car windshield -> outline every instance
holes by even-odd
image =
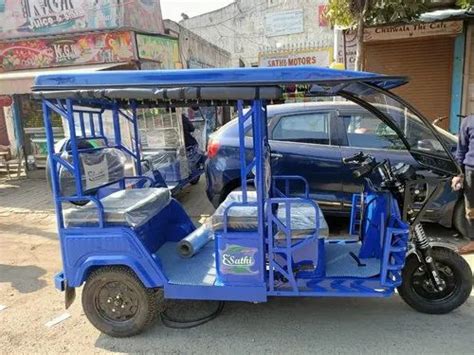
[[[421,163],[450,172],[455,172],[457,169],[450,155],[438,138],[433,127],[409,107],[404,104],[403,101],[398,101],[386,92],[363,83],[352,83],[344,88],[344,92],[348,93],[356,98],[361,100],[379,111],[389,120],[393,127],[403,135],[405,143],[410,151]],[[436,157],[442,158],[442,161],[436,162]]]

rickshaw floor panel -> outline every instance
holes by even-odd
[[[341,277],[364,278],[368,278],[379,275],[381,270],[381,260],[376,258],[363,258],[358,259],[361,243],[357,242],[352,242],[346,243],[343,242],[339,243],[325,243],[326,263],[326,277]]]
[[[167,242],[157,251],[156,255],[160,260],[163,268],[163,272],[171,284],[182,285],[194,285],[213,286],[216,279],[215,246],[214,242],[209,242],[196,254],[190,258],[184,258],[180,257],[177,251],[177,242]]]

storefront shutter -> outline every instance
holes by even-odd
[[[432,121],[441,116],[449,116],[451,99],[452,66],[454,45],[454,37],[440,37],[436,38],[424,38],[402,41],[366,43],[365,70],[377,72],[389,75],[401,75],[408,76],[410,80],[409,84],[395,90],[395,92],[420,110],[426,117]],[[445,119],[440,126],[446,129],[449,125],[449,119]]]

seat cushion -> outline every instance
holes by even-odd
[[[229,209],[228,213],[227,224],[229,230],[247,231],[258,230],[257,206],[237,206]],[[243,201],[241,191],[232,191],[227,197],[219,206],[211,217],[212,228],[215,231],[224,229],[224,212],[232,203],[242,203]],[[256,202],[256,191],[247,191],[248,202]]]
[[[165,188],[142,188],[140,189],[130,189],[117,191],[101,199],[104,209],[105,223],[109,225],[127,225],[134,228],[142,225],[148,221],[171,202],[171,195],[169,189]],[[77,226],[98,226],[99,221],[97,209],[95,203],[89,202],[85,206],[66,209],[64,212],[64,219],[66,227]]]
[[[306,203],[291,203],[291,226],[293,230],[292,237],[295,238],[304,236],[313,233],[316,225],[316,214],[313,206]],[[228,229],[236,231],[254,231],[258,229],[257,207],[253,206],[247,206],[243,207],[237,207],[231,208],[228,212]],[[224,213],[227,207],[234,203],[242,203],[242,191],[234,191],[229,194],[225,200],[216,210],[211,219],[213,230],[215,231],[223,229]],[[320,226],[319,237],[327,237],[329,233],[328,225],[321,210],[317,204]],[[285,205],[282,203],[278,205],[277,216],[284,224],[286,214]],[[256,202],[256,191],[248,191],[248,202]],[[285,237],[284,233],[279,231],[276,236],[277,240]]]
[[[290,208],[291,217],[290,221],[292,230],[292,239],[298,239],[309,234],[314,233],[316,225],[316,215],[314,207],[310,204],[304,203],[292,203]],[[322,211],[316,203],[318,211],[319,219],[319,238],[326,238],[329,234],[329,228]],[[278,204],[277,217],[283,224],[286,224],[286,212],[285,203]],[[282,231],[278,231],[274,239],[280,240],[285,238],[285,233]]]

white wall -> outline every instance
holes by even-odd
[[[232,66],[239,66],[239,58],[247,67],[258,62],[258,52],[269,52],[286,50],[293,51],[304,48],[333,47],[333,32],[330,27],[320,27],[318,19],[318,6],[327,4],[327,0],[237,0],[237,1],[221,9],[205,14],[187,19],[179,23],[210,42],[232,53]],[[269,36],[265,32],[265,15],[286,10],[297,10],[301,8],[304,12],[304,32],[280,36]]]
[[[195,68],[202,67],[227,67],[231,66],[231,56],[229,52],[207,41],[193,32],[170,20],[165,20],[164,22],[166,30],[169,31],[170,36],[177,36],[179,40],[180,57],[184,67],[187,68],[190,61]]]

